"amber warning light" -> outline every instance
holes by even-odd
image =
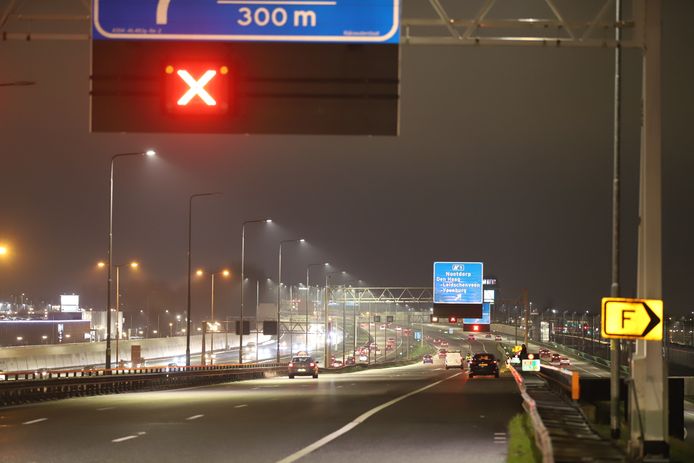
[[[213,65],[197,63],[182,65],[176,65],[170,64],[164,67],[166,83],[164,95],[166,110],[171,113],[197,115],[214,115],[227,113],[229,106],[229,68],[224,65]]]

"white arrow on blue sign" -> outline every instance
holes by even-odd
[[[99,40],[180,40],[237,41],[313,42],[352,43],[399,43],[401,0],[93,0],[93,38]]]

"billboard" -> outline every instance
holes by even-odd
[[[483,304],[483,264],[480,262],[435,262],[433,268],[434,283],[433,300],[434,304]]]
[[[79,312],[79,295],[61,295],[61,312]]]

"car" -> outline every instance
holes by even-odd
[[[463,358],[460,352],[450,352],[450,351],[445,354],[444,363],[445,369],[454,368],[463,368]]]
[[[568,357],[564,356],[562,356],[559,361],[560,366],[570,366],[571,364],[570,360]]]
[[[349,356],[346,358],[345,365],[354,365],[356,364],[356,360],[354,356]]]
[[[358,360],[359,358],[359,362],[368,362],[369,359],[367,354],[360,354]]]
[[[446,355],[447,351],[446,349],[439,349],[438,353],[438,357],[441,359],[444,359]]]
[[[499,370],[498,363],[494,355],[489,353],[476,353],[469,364],[468,378],[472,379],[475,376],[488,375],[492,375],[496,378],[499,378]]]
[[[468,341],[474,341],[476,338],[474,334],[469,334],[468,337]]]
[[[448,341],[442,340],[440,344],[440,347],[449,347],[449,345]]]
[[[485,338],[490,339],[492,338],[492,335],[488,333],[488,334],[485,335]]]
[[[560,364],[561,358],[561,356],[557,353],[553,353],[552,355],[551,353],[550,363],[555,364]]]
[[[434,364],[432,355],[428,354],[427,354],[423,356],[423,364]]]
[[[254,342],[247,342],[245,346],[245,350],[251,352],[255,352],[256,348],[256,343]]]
[[[331,367],[334,368],[340,368],[344,365],[343,364],[342,360],[336,359],[338,360],[334,360],[331,364]]]
[[[501,341],[503,340],[502,336],[497,334],[496,336],[495,334],[495,341]]]
[[[314,378],[318,378],[319,371],[318,366],[318,362],[314,360],[314,358],[310,356],[297,356],[292,358],[291,362],[288,365],[288,376],[291,380],[296,376],[311,376]]]
[[[541,348],[539,351],[539,356],[541,359],[545,358],[549,358],[551,357],[551,353],[548,349],[544,348]]]

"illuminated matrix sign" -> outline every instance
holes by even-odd
[[[483,264],[479,262],[434,262],[434,304],[483,304]]]

